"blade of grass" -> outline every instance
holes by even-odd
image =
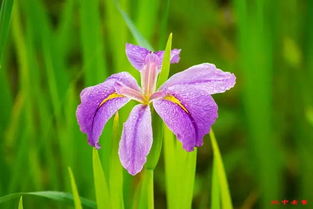
[[[163,124],[164,134],[164,142],[163,142],[165,170],[166,189],[167,207],[169,209],[178,209],[176,206],[178,200],[175,186],[178,182],[177,181],[175,167],[176,163],[175,158],[172,153],[176,152],[175,151],[175,143],[173,134],[168,129],[165,124]]]
[[[123,18],[128,28],[132,34],[136,41],[139,45],[146,48],[150,50],[153,50],[152,46],[146,40],[141,34],[136,27],[133,22],[130,18],[127,13],[122,10],[119,4],[114,1],[116,7]]]
[[[132,208],[145,209],[154,209],[154,188],[153,183],[154,175],[154,171],[150,169],[144,169],[143,174],[139,187],[140,187],[139,190],[138,202],[138,206],[134,205],[134,207]]]
[[[73,203],[73,198],[72,194],[63,192],[55,191],[39,191],[35,192],[25,192],[13,193],[0,197],[0,204],[5,202],[10,201],[19,197],[22,195],[25,196],[33,196],[42,197],[53,200],[61,202],[64,202]],[[85,198],[80,197],[80,198],[82,205],[88,208],[96,208],[96,206],[95,202],[92,201]]]
[[[110,201],[108,184],[104,174],[102,166],[99,158],[98,151],[95,149],[93,149],[93,163],[94,181],[96,197],[96,200],[98,209],[104,209],[111,208],[111,204]]]
[[[120,133],[119,126],[119,116],[117,112],[114,117],[113,123],[113,127],[112,148],[110,159],[111,159],[110,166],[110,177],[109,175],[110,183],[110,189],[111,207],[115,209],[122,209],[124,208],[123,195],[123,172],[122,167],[120,163],[118,155],[119,137],[119,131]]]
[[[113,72],[118,72],[125,68],[126,67],[131,69],[129,71],[129,72],[134,75],[136,71],[135,70],[135,69],[130,68],[129,64],[125,58],[125,45],[127,41],[128,34],[126,25],[118,11],[115,5],[116,3],[117,5],[116,0],[112,0],[108,1],[104,1],[105,5],[105,19],[107,27],[107,34],[109,39],[108,44],[110,44],[113,62]],[[119,0],[120,7],[127,11],[128,5],[128,1],[126,0],[121,0],[120,2]]]
[[[281,146],[274,133],[280,130],[273,130],[273,120],[274,116],[273,105],[273,75],[274,69],[273,56],[273,48],[276,46],[275,39],[277,28],[275,24],[275,19],[277,11],[277,3],[266,0],[261,0],[251,5],[249,1],[234,0],[234,9],[237,22],[238,32],[238,39],[240,55],[240,60],[242,72],[242,77],[245,81],[243,87],[243,103],[246,113],[246,123],[248,127],[249,135],[247,142],[250,152],[249,162],[253,170],[254,176],[261,194],[261,208],[268,208],[268,203],[274,197],[279,199],[281,195],[282,183],[282,172],[281,163],[282,153]]]
[[[220,185],[221,200],[223,209],[231,209],[233,208],[228,184],[226,175],[219,148],[214,134],[212,128],[210,132],[210,137],[213,151],[214,161],[213,166],[216,165],[216,168],[218,177],[219,187]]]
[[[218,173],[217,164],[215,160],[213,160],[212,177],[212,182],[211,199],[211,208],[214,209],[220,209],[220,195],[219,182]]]
[[[18,209],[23,209],[23,199],[21,195],[19,202]]]
[[[9,31],[11,16],[13,5],[13,0],[3,0],[1,5],[0,16],[0,55],[0,63],[1,63],[4,50],[6,41],[7,41],[7,38]]]
[[[101,82],[108,74],[105,69],[104,56],[103,41],[101,33],[101,29],[99,8],[100,4],[99,0],[80,0],[80,10],[81,32],[81,39],[83,51],[83,57],[85,77],[85,85],[89,86]]]
[[[74,203],[75,207],[75,209],[82,209],[81,200],[80,200],[78,191],[74,176],[71,168],[69,167],[68,166],[68,170],[70,178],[71,185],[73,196]]]
[[[148,40],[150,40],[152,35],[156,28],[155,29],[155,25],[157,18],[158,14],[158,10],[160,2],[157,0],[152,0],[148,1],[144,0],[139,0],[137,3],[138,6],[137,11],[136,24],[137,28],[143,36],[144,37]]]
[[[166,189],[167,203],[168,209],[190,209],[192,205],[194,183],[196,168],[196,161],[197,151],[187,152],[183,149],[181,144],[175,138],[171,131],[164,125],[164,153],[165,167]]]
[[[170,70],[170,56],[172,44],[172,33],[171,33],[168,38],[165,50],[162,67],[158,80],[157,87],[160,87],[168,78]]]
[[[160,25],[159,33],[160,35],[159,43],[158,44],[160,48],[164,45],[167,37],[167,29],[170,6],[170,0],[166,0],[166,3],[165,3],[160,6],[164,6],[164,5],[166,6],[161,8],[163,14],[161,18]]]
[[[60,20],[60,24],[59,24],[56,38],[57,46],[57,51],[61,60],[61,61],[65,61],[65,56],[70,49],[71,37],[72,39],[73,32],[72,34],[73,22],[74,5],[74,0],[67,0],[65,3],[61,16]],[[61,63],[65,64],[64,62]]]
[[[17,53],[18,63],[20,76],[19,80],[20,84],[20,90],[24,98],[28,98],[25,101],[25,116],[26,124],[23,130],[25,133],[25,139],[29,145],[33,145],[35,136],[34,117],[34,95],[31,89],[32,77],[30,76],[29,55],[27,51],[28,46],[24,36],[24,32],[22,27],[20,14],[18,2],[15,2],[14,14],[13,19],[13,32],[14,42]],[[34,176],[30,181],[25,181],[25,185],[30,182],[34,183],[36,189],[40,189],[40,171],[38,159],[38,151],[36,146],[24,146],[30,151],[26,157],[28,159],[27,163],[30,168],[28,171]],[[17,180],[12,180],[13,183]],[[10,189],[15,189],[14,187]]]

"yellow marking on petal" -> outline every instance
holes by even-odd
[[[104,99],[103,100],[99,105],[99,107],[103,105],[103,104],[109,100],[116,98],[123,97],[125,96],[115,93],[113,93],[111,94],[107,97]]]
[[[164,99],[170,101],[176,104],[180,107],[187,113],[189,113],[189,112],[183,104],[182,106],[182,103],[175,97],[171,95],[168,95],[163,98]]]

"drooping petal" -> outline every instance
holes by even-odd
[[[175,49],[171,50],[171,56],[170,61],[172,64],[177,63],[178,63],[180,59],[180,55],[181,49]],[[163,60],[164,52],[165,51],[158,51],[154,53],[157,54],[159,56],[160,60]]]
[[[106,80],[113,80],[124,86],[126,86],[135,90],[141,91],[140,90],[140,88],[136,80],[132,75],[127,72],[121,72],[119,73],[113,74]]]
[[[146,56],[154,52],[147,49],[136,45],[130,44],[126,44],[126,54],[129,61],[138,71],[142,70],[145,64]],[[180,58],[180,56],[179,55],[181,50],[179,49],[173,49],[171,52],[171,63],[178,63]],[[153,54],[156,54],[158,56],[160,61],[161,61],[160,64],[161,65],[163,59],[164,51],[158,51]]]
[[[211,126],[215,121],[217,117],[217,110],[218,108],[212,97],[206,91],[200,90],[194,87],[187,88],[184,86],[175,86],[163,93],[167,95],[160,99],[153,100],[153,105],[156,111],[166,124],[169,128],[183,144],[183,148],[188,151],[192,151],[195,147],[200,147],[203,143],[203,138],[209,131]]]
[[[100,148],[99,142],[99,138],[106,123],[113,115],[116,111],[126,104],[130,100],[129,98],[119,94],[116,91],[116,84],[118,84],[130,87],[139,88],[134,78],[130,74],[122,72],[122,73],[114,74],[105,81],[97,85],[86,88],[81,92],[80,96],[81,100],[81,104],[77,108],[76,114],[77,118],[81,131],[87,134],[89,144],[97,148]]]
[[[216,68],[214,64],[205,63],[203,64],[195,65],[181,72],[177,73],[168,79],[160,88],[160,90],[169,88],[173,86],[183,86],[186,88],[192,87],[192,86],[205,91],[210,94],[221,93],[231,88],[235,85],[236,79],[235,75],[231,73],[222,71],[222,70]]]
[[[151,148],[152,144],[152,131],[151,116],[150,107],[145,105],[139,104],[134,107],[129,116],[129,117],[125,123],[123,129],[119,147],[119,154],[121,162],[123,166],[131,175],[135,175],[141,171],[146,161],[147,156]]]

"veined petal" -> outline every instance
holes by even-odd
[[[147,49],[136,45],[130,44],[126,44],[126,54],[129,61],[137,70],[141,71],[143,68],[144,67],[147,55],[151,54],[152,53],[156,54],[159,58],[160,62],[159,64],[161,65],[163,59],[164,51],[161,51],[153,52]],[[181,50],[179,49],[174,49],[172,50],[171,51],[171,63],[178,63],[180,58],[180,56],[179,55]]]
[[[222,70],[216,68],[214,64],[205,63],[203,64],[195,65],[181,72],[177,73],[168,79],[159,89],[162,90],[170,88],[174,86],[184,86],[184,88],[195,87],[200,90],[203,90],[210,94],[221,93],[231,88],[235,85],[236,79],[235,75],[231,73],[222,71]]]
[[[200,90],[194,87],[187,88],[184,86],[173,86],[171,89],[166,91],[164,98],[153,100],[153,105],[156,111],[166,124],[169,128],[183,144],[183,148],[187,151],[192,151],[195,147],[200,147],[203,143],[203,138],[209,131],[211,126],[215,121],[217,117],[217,110],[218,108],[212,97],[206,91]]]
[[[150,107],[146,105],[139,104],[134,107],[129,116],[129,117],[125,123],[123,129],[119,147],[119,152],[120,160],[123,166],[131,175],[135,175],[141,171],[146,161],[146,158],[151,148],[152,144],[152,140],[153,136],[152,131],[151,116]]]
[[[115,112],[127,103],[130,99],[116,92],[116,84],[118,83],[130,87],[139,88],[134,78],[133,78],[127,73],[119,73],[113,75],[103,82],[97,85],[86,88],[81,92],[80,96],[81,100],[81,104],[77,108],[76,114],[77,118],[81,131],[87,134],[89,144],[97,148],[100,148],[99,142],[99,138],[105,125],[109,119],[113,116]]]

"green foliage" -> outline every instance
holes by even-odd
[[[69,167],[68,166],[68,170],[70,178],[70,179],[72,190],[74,201],[75,209],[82,209],[81,202],[78,191],[74,176],[71,168]]]
[[[158,83],[157,86],[160,87],[168,78],[170,71],[170,60],[171,56],[172,40],[172,34],[170,34],[166,45],[164,55],[162,64],[162,68],[158,79]]]
[[[228,184],[226,175],[224,167],[219,149],[215,136],[212,130],[211,129],[210,134],[211,141],[213,152],[213,173],[213,180],[215,181],[216,177],[218,182],[218,187],[219,187],[216,192],[221,194],[220,195],[220,199],[222,204],[222,208],[225,209],[231,209],[233,208]],[[215,197],[214,196],[214,200],[212,197],[212,201],[213,203],[213,199],[215,203]],[[216,187],[216,184],[212,186]]]
[[[23,199],[21,195],[19,202],[18,209],[23,209]]]
[[[42,197],[56,201],[63,202],[73,203],[73,198],[72,194],[63,192],[53,191],[39,191],[35,192],[27,192],[13,193],[0,197],[0,204],[4,203],[13,199],[15,199],[22,196],[33,196]],[[96,204],[92,201],[89,200],[85,198],[80,197],[80,198],[82,205],[86,207],[87,208],[96,208]]]
[[[73,206],[73,197],[70,193],[57,191],[71,191],[68,175],[68,165],[75,171],[76,183],[81,195],[88,198],[79,198],[84,208],[96,208],[96,204],[88,199],[95,199],[99,208],[165,208],[166,203],[170,208],[231,208],[230,189],[234,208],[269,208],[270,200],[285,197],[292,199],[303,199],[313,195],[312,138],[313,99],[312,95],[313,73],[313,2],[308,0],[284,0],[272,1],[266,0],[198,1],[176,0],[152,1],[138,0],[134,1],[122,0],[66,0],[62,1],[28,0],[2,0],[0,14],[0,153],[0,193],[5,196],[0,197],[1,208],[16,208],[19,196],[23,196],[25,208],[56,208],[52,201]],[[162,50],[166,44],[164,63],[158,86],[171,75],[201,62],[209,62],[224,70],[234,72],[237,77],[237,87],[222,95],[212,95],[219,106],[219,118],[214,126],[223,155],[223,165],[213,141],[213,165],[210,160],[211,154],[206,145],[191,153],[185,153],[173,135],[162,123],[160,118],[153,112],[154,145],[143,172],[135,177],[128,175],[121,166],[118,157],[118,145],[123,123],[134,103],[125,106],[106,127],[100,141],[102,147],[100,151],[92,150],[87,144],[85,135],[80,132],[74,113],[79,102],[79,93],[83,88],[103,81],[112,73],[127,71],[139,79],[139,73],[129,64],[125,55],[126,42],[136,43],[151,49]],[[168,68],[169,49],[182,47],[181,62]],[[171,38],[166,41],[171,31],[176,35],[172,46]],[[11,193],[18,191],[35,191],[39,192]],[[228,174],[229,186],[226,181],[225,173]],[[159,154],[163,142],[163,154]],[[163,161],[158,163],[159,155]]]
[[[170,209],[190,209],[192,205],[193,194],[194,184],[196,165],[197,154],[197,150],[190,152],[186,152],[182,147],[181,143],[176,139],[171,131],[164,125],[164,152],[165,170],[166,186],[167,208]]]
[[[98,209],[103,209],[110,208],[111,203],[110,200],[109,194],[108,183],[105,177],[101,163],[98,153],[98,152],[94,147],[92,156],[93,162],[94,184],[95,187],[96,199]]]

